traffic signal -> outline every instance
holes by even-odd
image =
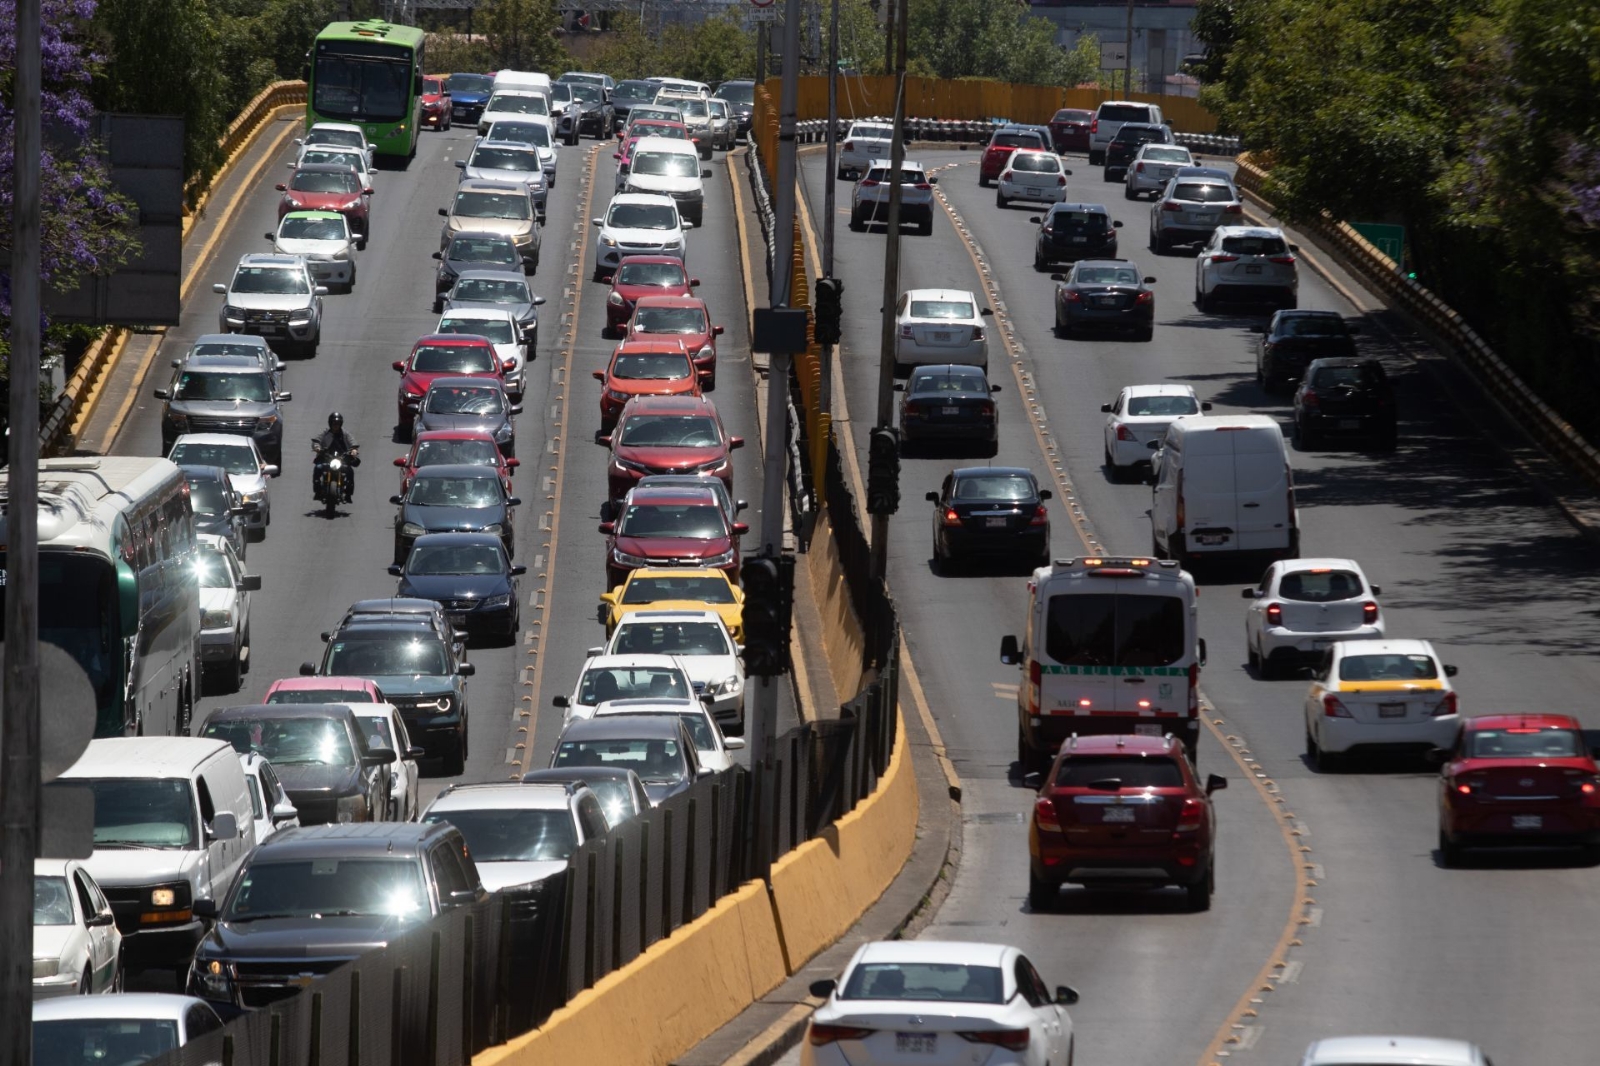
[[[878,427],[871,430],[869,448],[869,463],[867,487],[867,512],[874,515],[893,515],[898,510],[899,496],[899,443],[897,430],[890,427]]]
[[[744,661],[747,674],[751,676],[778,676],[788,671],[793,598],[794,557],[787,555],[746,559],[742,564],[740,577],[744,595],[742,618],[744,630]]]
[[[841,340],[842,292],[842,281],[835,278],[821,278],[816,282],[814,307],[815,313],[814,336],[817,343],[825,345],[837,345]]]

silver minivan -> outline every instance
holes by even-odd
[[[1282,559],[1299,556],[1299,535],[1292,476],[1286,444],[1279,423],[1264,415],[1204,415],[1179,419],[1170,425],[1152,460],[1153,489],[1151,515],[1154,554],[1176,560],[1185,565],[1204,556],[1235,557],[1241,553],[1259,553]]]

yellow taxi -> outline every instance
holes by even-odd
[[[622,584],[601,595],[597,616],[609,636],[626,614],[642,608],[657,610],[712,610],[718,614],[736,643],[743,643],[742,620],[743,593],[723,571],[715,569],[643,568],[630,571]]]

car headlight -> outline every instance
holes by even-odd
[[[363,812],[365,804],[365,797],[360,795],[338,797],[336,804],[336,822],[341,823],[348,823],[354,821],[358,815]]]
[[[59,957],[47,958],[36,958],[32,959],[32,978],[36,980],[57,977],[60,971],[61,961]]]
[[[697,358],[704,359],[708,359],[715,356],[715,350],[710,344],[706,344],[698,351]]]
[[[620,307],[625,305],[625,301],[618,292],[613,291],[608,295],[607,300],[608,304]]]
[[[203,996],[207,998],[232,1000],[232,966],[217,960],[204,961],[196,959],[192,967],[191,973]]]
[[[233,623],[233,615],[231,610],[224,609],[222,610],[203,610],[202,615],[202,628],[209,629],[231,627]]]
[[[277,415],[267,415],[257,418],[257,428],[269,428],[277,424],[279,420]]]
[[[359,197],[342,205],[338,210],[350,210],[359,207],[361,202]]]
[[[481,602],[480,607],[487,609],[496,609],[509,607],[511,598],[510,594],[500,594],[502,595],[493,596],[486,598]]]
[[[289,318],[290,323],[308,323],[312,317],[312,311],[308,308],[301,308],[291,312]]]
[[[503,535],[503,524],[496,523],[482,527],[480,532],[493,535]]]
[[[250,491],[240,492],[241,503],[260,502],[265,494],[262,490],[257,490],[252,492]]]
[[[736,675],[731,675],[707,686],[706,693],[712,696],[725,696],[735,694],[741,687],[741,679]]]
[[[684,246],[684,241],[682,237],[677,237],[668,241],[663,244],[663,248],[669,250],[676,249],[680,249]]]
[[[423,527],[419,524],[411,522],[406,522],[402,524],[400,532],[402,536],[415,537],[424,535],[425,531]]]
[[[504,443],[512,437],[514,431],[512,426],[508,423],[502,423],[494,432],[494,438],[497,443]]]
[[[245,315],[244,309],[226,303],[223,308],[223,312],[224,316],[230,319],[243,319]]]
[[[631,396],[627,393],[610,389],[606,389],[606,396],[611,399],[625,403]]]
[[[337,261],[345,261],[349,259],[348,249],[340,249],[335,251],[331,255],[331,259]]]
[[[174,428],[181,432],[186,432],[188,428],[188,419],[187,415],[179,413],[170,413],[168,416]]]
[[[614,548],[612,554],[613,561],[620,565],[639,567],[645,567],[649,565],[649,560],[644,557],[630,554]]]
[[[702,560],[702,565],[709,567],[717,567],[730,565],[734,559],[734,551],[732,549],[714,556],[708,557]]]
[[[602,235],[600,239],[600,244],[604,247],[616,247],[618,242],[613,237]]]
[[[625,469],[643,474],[648,474],[652,472],[649,467],[641,463],[626,459],[620,458],[615,458],[617,465]]]
[[[727,462],[726,458],[722,458],[708,463],[698,465],[692,469],[692,473],[707,473],[715,471],[722,468]]]

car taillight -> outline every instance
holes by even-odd
[[[995,411],[995,405],[991,402],[985,402],[979,403],[978,408],[980,415],[987,417],[992,416]]]
[[[503,370],[509,372],[515,369],[516,364],[514,359],[502,360],[502,366]]]
[[[900,328],[900,337],[903,339],[913,339],[913,331],[910,325],[903,324]]]
[[[917,183],[914,187],[919,190],[925,190],[923,191],[931,190],[932,187],[930,183],[923,182],[921,183]]]
[[[904,405],[903,412],[906,416],[920,416],[922,412],[920,404],[914,401],[909,401]]]
[[[1046,235],[1052,235],[1054,231],[1053,227],[1047,224],[1042,226],[1042,233]]]
[[[1309,407],[1316,407],[1320,406],[1320,399],[1313,389],[1307,388],[1302,391],[1300,398],[1302,405]]]
[[[1135,167],[1135,173],[1143,173],[1145,169],[1145,166],[1143,162],[1138,162]]]
[[[1368,601],[1363,604],[1363,623],[1371,625],[1377,622],[1379,617],[1379,607],[1374,601]]]
[[[1037,714],[1040,706],[1042,670],[1039,661],[1030,659],[1028,671],[1028,686],[1026,690],[1026,708],[1029,714]]]
[[[1328,694],[1323,697],[1323,712],[1325,717],[1338,718],[1353,718],[1352,714],[1335,695]]]
[[[1136,442],[1138,438],[1131,431],[1128,426],[1119,424],[1116,433],[1116,440],[1123,441]]]
[[[1030,521],[1030,526],[1042,526],[1048,524],[1048,512],[1046,507],[1042,503],[1036,507],[1035,512]]]
[[[1215,263],[1221,263],[1234,262],[1238,261],[1239,257],[1231,254],[1219,253],[1211,256],[1211,261]]]
[[[847,140],[843,145],[843,150],[848,151],[854,151],[854,146],[853,141]]]
[[[1223,210],[1225,214],[1243,214],[1242,204],[1236,203],[1232,204],[1226,205]]]
[[[986,337],[986,332],[984,326],[973,326],[972,341],[983,341]]]
[[[1114,228],[1106,230],[1103,236],[1107,239],[1116,239],[1116,233]]]
[[[959,525],[961,521],[960,515],[955,509],[947,507],[942,520],[944,525],[949,526]]]
[[[881,183],[877,180],[873,179],[863,179],[860,183],[861,187],[865,188],[872,187],[876,187]]]
[[[1199,717],[1198,683],[1201,669],[1199,662],[1193,662],[1188,669],[1188,713],[1191,720]]]
[[[1432,717],[1448,716],[1457,714],[1458,700],[1457,695],[1454,691],[1445,693],[1443,697],[1433,708],[1431,712]]]
[[[1281,265],[1292,265],[1297,261],[1293,255],[1286,255],[1282,256],[1275,256],[1269,257],[1269,262]]]
[[[1059,186],[1065,187],[1066,183],[1066,180],[1064,175],[1058,175],[1057,181]]]
[[[823,1046],[841,1040],[859,1040],[871,1035],[874,1029],[855,1026],[825,1024],[812,1022],[808,1034],[808,1040],[812,1046]]]
[[[1183,209],[1176,201],[1164,201],[1161,206],[1161,210],[1167,212],[1179,212]]]
[[[1205,814],[1205,805],[1203,801],[1193,798],[1186,798],[1179,813],[1175,831],[1179,833],[1194,832],[1198,831],[1203,823]]]
[[[1095,134],[1098,130],[1098,117],[1092,120],[1089,127],[1089,131]]]
[[[1082,294],[1075,290],[1067,290],[1063,292],[1062,297],[1066,303],[1082,303]]]
[[[1458,780],[1451,784],[1452,791],[1459,795],[1471,795],[1477,786],[1477,782],[1470,782]]]
[[[1028,1048],[1030,1040],[1030,1030],[1026,1028],[977,1031],[959,1031],[955,1034],[970,1043],[995,1045],[1014,1051],[1023,1051]]]
[[[1036,800],[1034,811],[1035,824],[1040,831],[1059,833],[1063,831],[1059,822],[1053,799],[1042,796]]]
[[[1283,617],[1281,604],[1275,603],[1270,603],[1266,609],[1266,624],[1270,626],[1281,626]]]
[[[1147,304],[1153,302],[1153,293],[1148,291],[1140,291],[1136,296],[1136,305],[1143,304]]]

